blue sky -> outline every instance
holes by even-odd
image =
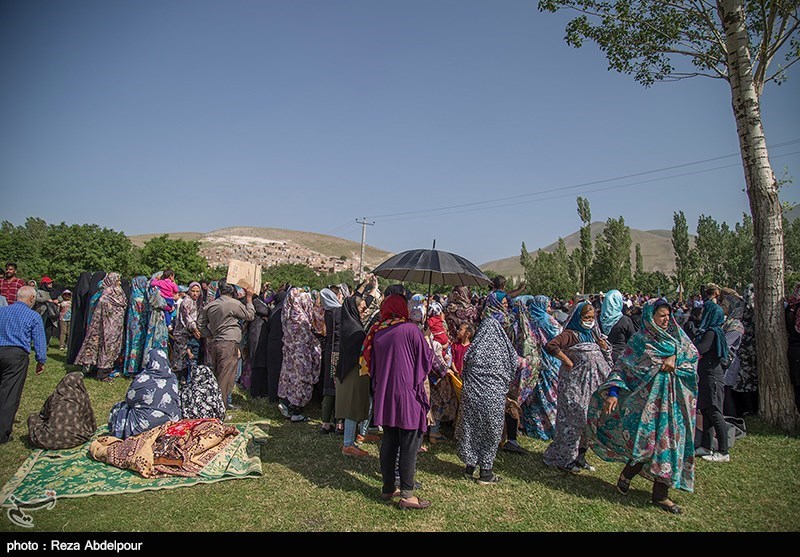
[[[738,153],[728,85],[721,80],[695,79],[643,88],[630,77],[607,71],[606,59],[594,44],[572,49],[562,40],[569,14],[538,13],[535,1],[415,0],[392,1],[76,1],[65,2],[30,0],[0,3],[0,187],[4,192],[0,218],[20,225],[28,215],[52,222],[95,223],[131,234],[184,231],[205,232],[227,226],[262,226],[330,233],[360,241],[359,217],[372,217],[377,225],[368,229],[368,243],[394,252],[431,245],[461,254],[478,263],[518,254],[523,239],[532,250],[578,229],[575,196],[588,197],[595,221],[623,215],[630,227],[671,229],[673,211],[684,210],[692,231],[701,212],[734,223],[748,207],[740,161],[736,156],[625,180],[569,187]],[[788,84],[767,87],[761,109],[770,146],[800,139],[800,74],[792,67]],[[770,150],[775,171],[800,178],[799,142]],[[420,215],[397,214],[471,203],[475,205]],[[784,200],[800,202],[796,183],[783,193]]]

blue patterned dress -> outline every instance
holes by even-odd
[[[138,374],[142,365],[147,325],[149,320],[149,303],[147,297],[147,276],[137,276],[132,281],[131,297],[127,317],[127,330],[125,348],[125,357],[123,369],[123,375],[130,376]]]

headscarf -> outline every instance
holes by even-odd
[[[360,374],[361,376],[370,374],[371,353],[375,334],[379,331],[385,329],[394,325],[404,323],[409,321],[409,316],[408,305],[404,296],[394,294],[386,297],[381,305],[380,312],[380,321],[372,326],[363,343],[360,358]]]
[[[608,335],[621,318],[624,302],[622,294],[619,290],[614,289],[607,292],[602,303],[599,321],[601,329],[604,334]]]
[[[100,298],[100,302],[108,303],[114,306],[125,308],[127,305],[127,298],[120,284],[120,277],[119,273],[111,272],[103,279],[103,293]]]
[[[350,291],[349,286],[345,283],[340,283],[338,286],[342,295],[345,299],[350,297],[352,295]]]
[[[327,310],[335,309],[341,307],[342,305],[337,296],[333,291],[325,287],[320,293],[322,306]]]
[[[219,290],[218,281],[211,281],[208,285],[208,287],[206,299],[206,303],[209,303],[220,297]]]
[[[384,292],[384,297],[388,297],[392,295],[398,295],[402,296],[407,300],[411,298],[409,291],[401,284],[394,284],[387,287]]]
[[[500,323],[504,330],[508,331],[510,324],[510,317],[506,308],[502,305],[502,301],[505,296],[505,293],[498,291],[493,291],[488,296],[485,302],[485,306],[482,316],[483,318],[490,317],[495,319]]]
[[[743,336],[745,332],[745,328],[742,321],[744,314],[744,310],[745,306],[744,301],[735,291],[725,289],[726,291],[723,295],[720,305],[727,314],[726,320],[723,326],[724,333],[733,332],[738,332]]]
[[[454,288],[445,308],[445,320],[451,335],[455,335],[462,324],[465,323],[475,324],[477,320],[477,309],[472,303],[471,297],[468,288],[462,285]],[[452,340],[456,340],[453,336]]]
[[[336,376],[341,382],[359,363],[359,359],[366,335],[361,321],[361,317],[358,310],[356,297],[352,296],[346,298],[342,306],[339,334],[339,343],[338,348],[339,356],[335,371]]]
[[[201,295],[202,293],[202,289],[200,283],[196,281],[193,281],[188,285],[187,292],[192,289],[192,287],[196,286],[201,289]]]
[[[420,324],[424,322],[426,317],[426,312],[425,297],[420,294],[415,294],[408,303],[408,316],[410,320],[415,323]]]
[[[583,301],[575,305],[573,309],[572,314],[565,328],[575,331],[578,335],[580,342],[595,342],[595,338],[591,329],[587,329],[582,326],[582,321],[581,314],[584,306],[589,305],[589,302]]]
[[[722,359],[727,358],[729,350],[726,337],[722,327],[725,321],[724,313],[721,307],[713,301],[709,300],[704,305],[703,313],[697,333],[696,339],[698,343],[702,340],[703,335],[710,330],[715,331],[716,341],[716,347],[717,355]]]
[[[544,331],[547,337],[547,341],[551,340],[561,332],[562,328],[555,318],[546,311],[550,304],[550,298],[543,295],[532,296],[530,300],[526,302],[530,318],[531,323]]]
[[[443,313],[443,306],[438,302],[434,301],[429,304],[428,309],[428,316],[434,316],[439,315]]]

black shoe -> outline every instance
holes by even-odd
[[[501,477],[496,475],[497,474],[492,473],[492,475],[488,477],[485,477],[482,475],[478,478],[477,483],[480,485],[490,485],[498,483],[501,481]]]
[[[528,454],[528,451],[522,447],[515,441],[508,441],[501,447],[504,451],[523,455]]]
[[[655,505],[662,510],[672,514],[682,514],[682,509],[676,504],[667,498],[666,500],[662,501],[650,501]]]

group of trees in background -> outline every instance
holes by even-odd
[[[675,298],[699,293],[703,285],[713,282],[741,291],[754,280],[754,234],[752,218],[747,214],[731,227],[725,222],[719,223],[711,216],[703,215],[699,217],[694,238],[690,235],[686,218],[682,210],[673,214],[672,242],[676,265],[675,275],[671,276],[659,271],[649,272],[644,270],[641,245],[635,244],[631,261],[631,232],[623,217],[607,219],[603,232],[593,242],[590,229],[591,213],[588,201],[581,197],[577,198],[578,213],[583,224],[580,233],[580,245],[569,254],[563,239],[559,238],[555,252],[539,250],[534,254],[529,253],[523,241],[520,260],[525,270],[525,282],[530,293],[540,293],[561,298],[571,298],[577,293],[599,292],[615,288],[625,292],[659,293]],[[792,222],[784,221],[786,279],[788,289],[800,280],[800,218]]]
[[[165,235],[152,238],[141,247],[136,246],[124,233],[92,224],[48,224],[41,218],[29,217],[23,225],[16,226],[7,221],[0,223],[0,265],[12,260],[18,264],[18,277],[39,281],[43,275],[50,276],[59,285],[70,286],[75,284],[80,274],[85,271],[116,271],[127,277],[142,275],[149,276],[160,270],[173,268],[178,283],[187,284],[194,280],[216,280],[227,275],[227,267],[210,268],[205,258],[200,255],[200,243],[194,240],[172,239]],[[307,266],[295,264],[281,264],[264,269],[261,282],[271,282],[273,286],[289,283],[319,289],[331,284],[353,283],[354,277],[350,270],[331,274],[318,274]]]

